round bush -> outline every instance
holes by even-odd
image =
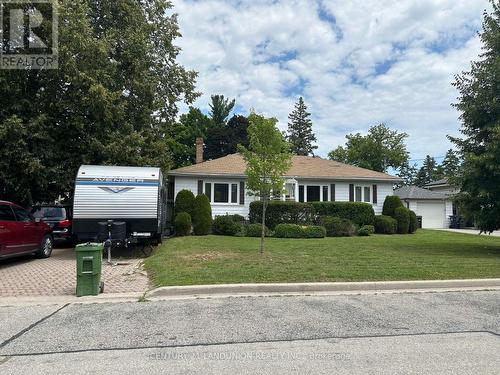
[[[193,216],[193,230],[196,235],[206,235],[211,233],[212,227],[212,216],[210,203],[207,196],[204,194],[200,194],[195,198],[195,202]]]
[[[410,217],[409,232],[410,233],[414,233],[417,231],[418,227],[418,221],[415,212],[410,210],[409,213]]]
[[[395,214],[394,218],[396,219],[397,223],[397,232],[400,234],[408,234],[409,230],[410,222],[410,216],[409,212],[410,210],[404,207],[399,207],[395,209]]]
[[[394,218],[395,214],[395,209],[399,207],[404,207],[403,204],[398,196],[387,196],[384,201],[382,214],[386,216],[389,216]]]
[[[302,237],[305,238],[324,238],[326,235],[326,231],[325,227],[321,226],[304,226],[306,227],[302,227]]]
[[[212,230],[214,234],[229,236],[234,236],[239,233],[243,230],[243,226],[239,223],[234,221],[230,216],[226,215],[224,216],[217,216],[213,221]]]
[[[175,231],[176,235],[179,236],[186,236],[190,235],[192,226],[191,217],[187,212],[181,212],[176,215],[174,223]]]
[[[242,224],[246,222],[246,220],[244,216],[237,214],[233,214],[231,215],[226,215],[228,216],[234,221]]]
[[[375,233],[375,229],[373,225],[363,225],[358,231],[358,235],[361,236],[369,236],[374,233]]]
[[[342,219],[338,217],[326,216],[321,218],[320,222],[326,230],[326,235],[329,237],[344,237],[353,236],[356,232],[356,228],[354,224],[350,220],[346,219]]]
[[[179,192],[176,197],[175,202],[174,211],[176,215],[181,212],[185,212],[192,216],[193,216],[194,206],[195,208],[195,197],[193,193],[189,190],[184,189]]]
[[[384,234],[395,234],[397,231],[397,221],[393,218],[389,216],[383,215],[377,215],[375,218],[375,233]]]
[[[275,228],[274,233],[274,237],[283,238],[324,238],[326,234],[325,228],[321,226],[302,226],[295,224],[278,224]]]
[[[249,237],[261,237],[262,227],[262,225],[260,224],[250,224],[246,226],[246,236]],[[265,236],[269,236],[269,230],[266,226],[265,229]]]

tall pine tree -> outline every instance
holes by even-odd
[[[442,172],[434,157],[427,155],[423,163],[423,165],[418,172],[416,176],[415,184],[418,186],[423,187],[427,184],[431,182],[439,179],[443,177]]]
[[[444,159],[441,165],[444,176],[450,178],[456,177],[460,173],[461,161],[459,157],[457,152],[451,149],[449,149],[446,154]]]
[[[290,150],[292,154],[306,156],[312,154],[317,147],[314,143],[317,141],[315,135],[312,130],[312,123],[310,119],[310,114],[307,110],[307,107],[302,97],[300,97],[293,110],[288,117],[289,118],[287,140],[290,144]]]

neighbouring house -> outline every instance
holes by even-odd
[[[444,178],[439,180],[433,181],[425,185],[425,188],[429,190],[444,193],[451,197],[459,192],[459,189],[458,189],[450,184],[448,178]]]
[[[406,206],[408,208],[415,212],[417,216],[422,216],[422,228],[445,228],[449,227],[449,219],[453,212],[452,200],[449,195],[443,192],[433,191],[415,186],[404,186],[394,191],[394,195],[399,196]]]
[[[317,157],[301,156],[293,156],[291,167],[285,176],[285,192],[275,199],[304,202],[319,201],[349,201],[364,202],[372,204],[376,214],[380,214],[386,196],[393,194],[393,184],[402,180],[398,177]],[[213,217],[228,214],[238,214],[248,217],[250,203],[258,198],[249,194],[246,185],[246,164],[241,154],[233,154],[209,161],[203,161],[203,141],[197,141],[197,149],[196,164],[172,170],[168,173],[169,179],[169,190],[173,192],[170,197],[171,201],[177,196],[178,192],[184,189],[190,190],[195,194],[206,194],[211,203]]]

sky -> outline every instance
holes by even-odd
[[[287,128],[287,118],[299,96],[303,96],[309,110],[318,142],[317,154],[326,158],[329,151],[345,143],[345,135],[358,132],[365,134],[370,126],[383,123],[394,129],[408,133],[407,147],[413,160],[422,159],[428,154],[439,158],[452,146],[445,136],[459,134],[459,114],[451,105],[459,95],[452,85],[455,74],[470,68],[470,61],[478,59],[481,47],[477,32],[481,30],[483,11],[490,8],[488,0],[213,0],[174,0],[174,11],[178,14],[182,37],[175,41],[182,50],[178,60],[188,68],[198,71],[197,89],[204,94],[193,104],[207,112],[211,94],[220,94],[236,99],[235,113],[247,115],[251,109],[270,117],[276,117],[282,130]]]

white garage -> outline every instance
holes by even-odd
[[[415,212],[417,216],[422,216],[422,228],[447,228],[449,225],[449,218],[452,214],[452,202],[446,194],[432,191],[414,186],[406,186],[395,190],[394,194],[400,197],[401,199],[407,207]]]

